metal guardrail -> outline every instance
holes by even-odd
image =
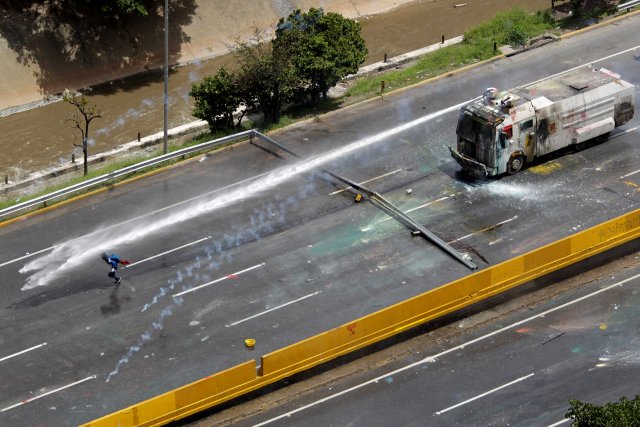
[[[638,6],[640,6],[640,0],[633,0],[622,4],[618,4],[617,8],[620,12],[622,10],[627,10],[627,11],[632,8]]]
[[[256,134],[253,129],[224,137],[185,148],[150,159],[135,164],[64,188],[0,210],[0,220],[3,218],[29,208],[42,204],[46,205],[47,202],[87,189],[100,184],[164,162],[170,160],[186,155],[213,148],[219,145],[236,140],[250,138]]]

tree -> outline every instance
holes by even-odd
[[[95,119],[102,117],[102,108],[90,103],[87,97],[82,94],[75,93],[67,89],[63,95],[63,100],[76,108],[70,117],[66,119],[66,122],[79,131],[82,138],[82,144],[73,143],[77,147],[82,147],[83,153],[84,175],[88,175],[88,149],[89,127],[91,122]]]
[[[228,72],[223,66],[215,76],[207,76],[200,84],[194,83],[189,95],[195,98],[195,102],[193,116],[208,121],[211,132],[227,129],[234,127],[234,112],[240,107],[240,114],[236,126],[240,127],[242,119],[246,111],[248,102],[243,95],[238,84],[235,74]]]
[[[573,18],[578,19],[594,17],[598,17],[601,15],[615,12],[617,9],[616,2],[604,2],[600,0],[571,0],[569,3]]]
[[[570,409],[564,416],[572,419],[572,426],[581,427],[640,427],[640,395],[636,395],[634,399],[630,400],[623,396],[619,402],[607,403],[601,406],[577,400],[570,400]]]
[[[265,123],[274,123],[279,121],[283,107],[292,100],[295,90],[301,83],[292,62],[291,51],[286,43],[275,44],[268,41],[257,31],[254,38],[251,42],[238,41],[234,52],[239,65],[239,70],[237,76],[237,81],[240,92],[247,95],[245,99],[264,113]]]
[[[278,122],[283,108],[299,99],[298,94],[309,95],[313,101],[321,96],[326,97],[328,90],[347,74],[355,73],[366,57],[367,50],[360,34],[360,24],[334,13],[325,14],[321,9],[312,9],[303,14],[298,10],[290,15],[287,20],[281,19],[276,30],[276,38],[270,42],[257,30],[252,41],[237,41],[234,53],[240,69],[234,74],[220,73],[199,85],[193,85],[191,93],[196,99],[194,115],[208,121],[212,129],[232,125],[232,113],[242,101],[248,110],[258,109],[263,112],[266,124]]]
[[[1,3],[11,8],[18,8],[29,9],[47,6],[51,12],[59,16],[69,16],[74,15],[80,17],[95,16],[99,16],[103,19],[121,18],[128,15],[148,16],[149,10],[156,6],[156,1],[152,0],[77,0],[55,1],[53,2],[45,0],[2,0]]]
[[[311,8],[308,12],[304,13],[297,9],[286,20],[281,19],[278,24],[274,45],[283,45],[290,50],[299,77],[307,82],[307,89],[313,99],[317,99],[320,93],[325,99],[329,89],[334,86],[347,75],[355,73],[366,58],[368,51],[361,35],[361,28],[359,23],[335,13],[324,13],[322,9]]]

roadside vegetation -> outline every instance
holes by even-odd
[[[284,109],[312,106],[327,98],[328,90],[349,74],[355,73],[364,61],[368,52],[361,34],[360,24],[337,13],[326,13],[321,9],[311,8],[308,12],[295,11],[286,18],[279,21],[275,29],[275,38],[270,41],[258,31],[250,42],[237,41],[234,52],[238,67],[236,71],[219,70],[217,74],[207,77],[200,83],[194,83],[190,94],[195,100],[194,116],[207,121],[212,132],[240,127],[245,113],[260,113],[266,126],[280,122]]]
[[[80,133],[81,141],[80,145],[74,142],[74,146],[81,148],[83,153],[83,172],[86,177],[88,174],[88,148],[90,139],[89,134],[89,130],[91,122],[96,119],[102,118],[102,107],[89,103],[88,99],[85,95],[75,93],[67,89],[63,95],[63,101],[75,107],[74,112],[67,118],[66,123],[71,126],[74,130]]]
[[[346,97],[354,97],[358,100],[380,94],[381,83],[385,81],[385,90],[391,90],[401,88],[464,66],[488,59],[499,53],[494,50],[494,43],[499,47],[505,45],[520,47],[524,45],[529,38],[554,30],[557,25],[548,12],[541,12],[531,14],[519,9],[514,9],[500,14],[490,21],[479,25],[466,32],[462,43],[440,49],[423,57],[415,63],[403,69],[373,76],[360,78],[346,91]]]
[[[623,397],[617,402],[612,402],[602,405],[598,405],[576,400],[570,400],[570,410],[564,415],[572,421],[572,426],[579,427],[640,427],[640,395],[636,395],[632,400]]]
[[[235,72],[224,70],[193,85],[191,94],[196,100],[194,115],[208,121],[211,132],[197,137],[185,144],[172,146],[172,150],[203,142],[255,127],[265,131],[271,131],[381,94],[381,82],[385,81],[385,91],[395,90],[495,56],[494,46],[510,45],[514,47],[522,46],[531,38],[547,32],[559,33],[561,28],[575,27],[579,17],[595,13],[590,1],[572,0],[566,3],[567,7],[582,10],[557,21],[548,10],[532,14],[516,9],[498,14],[494,19],[479,25],[466,32],[464,42],[432,52],[405,68],[358,78],[349,82],[347,92],[339,97],[327,97],[327,90],[346,75],[355,72],[366,56],[366,47],[357,40],[340,40],[335,31],[341,31],[348,38],[360,37],[359,25],[336,14],[325,14],[320,10],[313,9],[304,13],[297,11],[278,23],[276,37],[273,43],[236,45],[241,69]],[[102,167],[96,167],[84,177],[74,177],[29,196],[5,198],[0,203],[1,209],[73,184],[104,174],[157,155],[142,154],[124,161],[110,161]],[[280,95],[263,120],[238,120],[244,114],[262,112],[274,93],[275,86],[256,87],[268,80],[272,82],[275,75]],[[284,67],[274,70],[276,56],[288,58]],[[610,13],[612,8],[595,8],[600,15]],[[125,179],[124,177],[102,185],[107,186]],[[262,71],[250,73],[252,67]],[[311,27],[313,31],[302,31]]]

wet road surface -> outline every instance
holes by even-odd
[[[609,141],[581,152],[561,156],[512,176],[488,182],[467,181],[445,148],[455,140],[456,105],[469,100],[499,79],[505,87],[521,85],[594,60],[638,85],[636,39],[640,23],[637,18],[594,31],[398,94],[384,97],[280,132],[276,138],[309,160],[298,164],[246,143],[156,175],[0,228],[0,290],[4,304],[0,309],[3,379],[0,383],[0,424],[33,425],[46,418],[49,425],[69,425],[92,419],[318,333],[468,274],[469,270],[423,240],[410,237],[408,231],[366,202],[358,204],[314,173],[319,164],[372,187],[446,241],[459,239],[494,264],[638,207],[638,117],[614,133]],[[124,284],[114,290],[99,252],[112,250],[137,263],[122,271]],[[255,351],[244,348],[245,338],[257,339]],[[474,256],[481,269],[487,266]]]

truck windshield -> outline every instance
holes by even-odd
[[[471,114],[463,109],[460,114],[457,129],[457,136],[482,147],[490,148],[494,140],[494,127],[489,124],[480,118]]]

